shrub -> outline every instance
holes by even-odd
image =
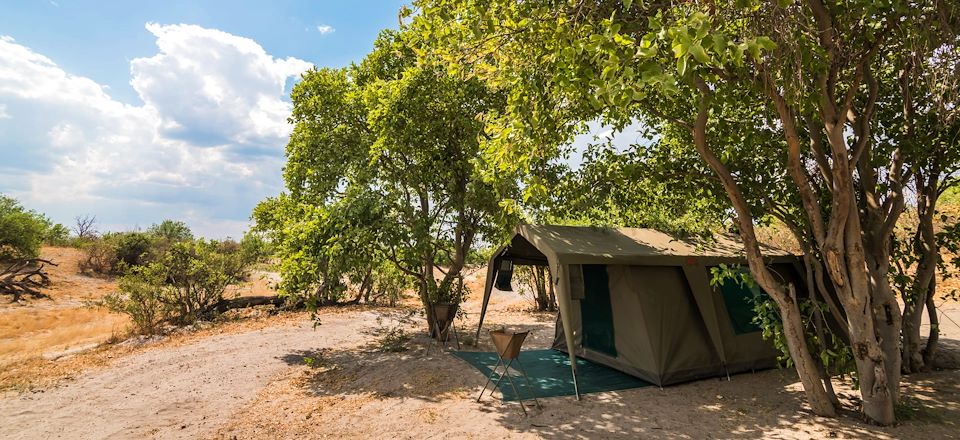
[[[235,273],[245,271],[238,252],[228,253],[221,252],[221,243],[215,242],[198,241],[173,244],[163,255],[146,265],[131,267],[121,279],[120,286],[121,294],[112,296],[105,303],[111,310],[128,314],[140,332],[151,333],[156,331],[158,322],[165,321],[180,325],[189,325],[213,313],[216,305],[222,301],[226,287],[241,280]]]
[[[151,236],[145,233],[139,232],[124,232],[110,234],[115,241],[115,252],[118,265],[122,263],[123,266],[117,266],[122,272],[125,268],[145,265],[150,259],[150,252],[154,243]]]
[[[116,251],[114,243],[101,239],[93,241],[77,240],[77,242],[84,250],[85,254],[84,258],[78,265],[81,273],[93,273],[102,275],[115,273],[117,262]]]
[[[140,334],[156,334],[164,320],[166,320],[169,308],[165,299],[168,293],[162,279],[157,279],[156,274],[145,271],[134,270],[129,274],[121,278],[119,282],[120,293],[105,296],[104,303],[108,309],[129,315],[134,325],[134,330]]]
[[[244,260],[249,263],[253,264],[265,261],[273,254],[272,244],[263,237],[263,234],[252,231],[248,231],[243,237],[240,242],[240,249]]]
[[[50,221],[42,215],[34,211],[25,209],[17,200],[0,194],[0,260],[31,258],[38,257],[41,244],[42,244],[50,227]]]
[[[153,236],[142,232],[114,232],[104,234],[98,238],[78,239],[77,243],[85,250],[86,256],[79,266],[82,273],[94,273],[104,275],[110,274],[115,275],[124,273],[131,268],[145,265],[157,258],[165,252]]]
[[[155,237],[171,243],[189,241],[193,240],[193,235],[191,230],[184,222],[171,220],[167,219],[150,227],[147,232]]]
[[[71,244],[70,231],[67,227],[58,223],[56,224],[51,224],[47,229],[44,238],[44,243],[54,246],[67,246]]]

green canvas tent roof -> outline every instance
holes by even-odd
[[[701,258],[719,262],[727,261],[739,261],[743,259],[743,246],[734,235],[717,235],[712,242],[695,239],[679,239],[654,229],[634,228],[613,228],[547,225],[519,225],[511,244],[500,248],[520,257],[525,256],[535,258],[540,255],[559,264],[648,264],[686,262],[690,258]],[[763,245],[763,253],[772,258],[796,258],[788,252]],[[525,245],[516,241],[526,241],[530,245]]]

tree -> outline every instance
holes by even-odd
[[[214,314],[224,301],[223,294],[227,286],[241,281],[239,274],[243,265],[239,252],[222,252],[221,242],[199,240],[175,243],[162,255],[148,264],[132,267],[119,280],[120,293],[106,296],[103,303],[113,311],[129,314],[139,332],[149,334],[158,331],[160,323],[169,322],[178,325],[188,325]]]
[[[176,221],[167,219],[158,224],[155,224],[150,227],[147,232],[170,243],[189,241],[193,239],[193,235],[192,232],[187,224],[181,221]]]
[[[74,232],[77,237],[82,240],[96,238],[98,234],[96,228],[97,220],[95,216],[87,214],[82,216],[76,216],[75,219]]]
[[[424,306],[441,301],[459,303],[463,298],[461,272],[471,251],[482,237],[496,238],[510,221],[499,204],[503,198],[513,198],[517,185],[501,176],[484,174],[480,152],[485,142],[484,117],[502,106],[502,97],[493,93],[480,80],[462,80],[449,75],[423,54],[419,57],[405,35],[384,31],[373,50],[360,64],[341,69],[316,69],[305,74],[292,93],[294,131],[288,145],[284,177],[289,193],[263,202],[254,212],[258,227],[269,232],[281,258],[282,292],[338,299],[348,287],[345,281],[351,279],[366,287],[376,284],[368,279],[386,262],[412,281]]]
[[[834,416],[838,405],[821,362],[813,356],[805,338],[796,287],[779,281],[765,266],[754,225],[771,215],[787,224],[803,248],[811,293],[835,291],[840,301],[831,308],[843,315],[853,352],[866,417],[879,424],[893,424],[900,377],[900,311],[888,278],[891,233],[905,206],[903,193],[913,167],[902,145],[875,139],[876,114],[886,106],[902,107],[902,102],[879,100],[880,82],[894,79],[884,71],[898,68],[899,42],[920,38],[943,42],[952,40],[958,15],[955,4],[859,1],[836,3],[817,0],[768,3],[754,1],[650,3],[613,1],[556,3],[495,1],[482,4],[457,0],[423,0],[412,26],[427,40],[441,47],[455,71],[467,70],[511,91],[504,126],[546,145],[561,144],[584,123],[599,117],[620,127],[638,117],[660,131],[688,141],[719,182],[736,220],[753,278],[776,302],[790,354],[814,412]],[[501,146],[510,163],[524,165],[544,151],[501,135]]]
[[[51,227],[51,222],[43,215],[25,208],[15,199],[0,194],[0,261],[34,258],[38,256],[41,246],[48,234],[48,231]]]
[[[942,259],[940,250],[957,246],[958,236],[952,232],[955,228],[948,224],[938,226],[936,222],[945,223],[950,217],[939,213],[939,201],[942,195],[960,182],[956,174],[960,171],[960,149],[957,144],[960,134],[960,96],[960,55],[959,40],[955,38],[945,44],[938,39],[918,38],[902,42],[902,68],[895,72],[897,81],[891,81],[884,92],[903,102],[902,108],[883,108],[877,115],[884,136],[903,146],[912,175],[911,187],[916,199],[915,208],[908,211],[916,217],[907,220],[910,229],[894,240],[894,264],[891,269],[894,286],[900,294],[904,305],[902,317],[902,367],[907,373],[925,370],[933,357],[937,342],[937,326],[933,324],[927,343],[922,345],[920,330],[924,308],[935,323],[937,318],[935,302],[938,269],[944,275],[949,264]]]

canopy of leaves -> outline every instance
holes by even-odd
[[[43,215],[35,211],[24,208],[16,199],[0,194],[0,260],[34,258],[38,256],[42,244],[46,241],[62,240],[65,228],[61,225],[55,225]]]
[[[287,147],[287,165],[283,173],[288,192],[262,202],[253,213],[259,228],[268,233],[281,259],[282,293],[305,294],[336,300],[344,293],[347,280],[361,278],[386,262],[415,281],[425,302],[431,293],[447,292],[474,245],[481,239],[497,240],[512,221],[501,207],[501,200],[516,197],[516,183],[496,174],[484,174],[480,152],[485,140],[485,119],[502,106],[503,97],[490,91],[482,81],[457,79],[415,53],[414,47],[402,34],[383,32],[374,49],[360,64],[341,69],[317,69],[307,73],[292,91],[294,131]],[[436,266],[448,270],[439,284],[433,272]]]

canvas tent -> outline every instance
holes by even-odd
[[[749,298],[762,292],[731,282],[711,287],[711,267],[746,263],[741,244],[731,236],[719,236],[709,244],[690,240],[678,240],[652,229],[524,225],[518,227],[511,241],[493,254],[488,266],[478,337],[494,284],[505,286],[514,265],[544,265],[549,267],[560,313],[553,347],[569,354],[576,387],[576,356],[614,368],[661,386],[708,377],[714,377],[775,366],[776,352],[770,343],[763,340],[758,328],[752,322],[753,310]],[[768,265],[786,281],[800,282],[799,258],[780,250],[764,247]]]

